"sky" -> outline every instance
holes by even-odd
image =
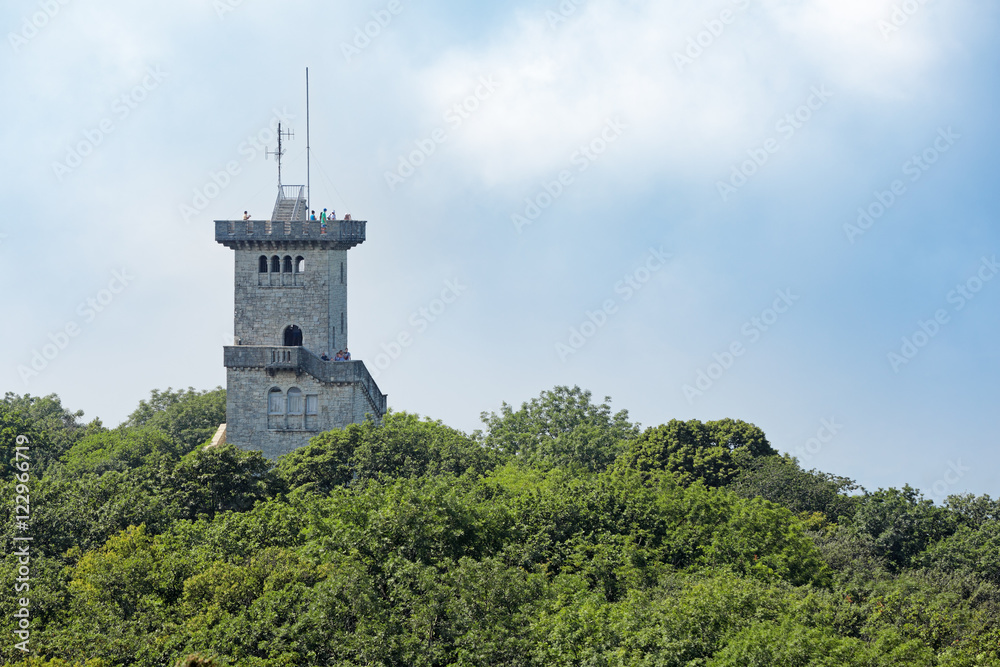
[[[468,432],[481,427],[480,413],[529,400],[558,385],[579,386],[646,427],[676,420],[739,418],[763,428],[775,449],[798,457],[802,466],[849,477],[871,490],[912,484],[937,502],[954,493],[999,494],[1000,244],[997,186],[1000,5],[979,0],[677,0],[344,1],[182,0],[154,4],[113,0],[7,0],[0,9],[3,173],[0,261],[5,267],[0,387],[15,394],[58,394],[67,408],[116,426],[154,389],[225,386],[222,350],[233,334],[233,252],[214,242],[214,219],[269,218],[276,194],[275,127],[293,131],[284,145],[283,183],[307,183],[305,72],[310,71],[311,204],[367,221],[367,242],[349,252],[350,348],[368,366],[393,410],[422,414]]]

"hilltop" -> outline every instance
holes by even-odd
[[[380,427],[369,421],[319,435],[307,446],[272,462],[229,445],[204,448],[225,413],[225,390],[154,391],[119,428],[109,429],[63,407],[58,397],[7,396],[0,404],[0,433],[9,455],[2,481],[6,538],[31,535],[29,563],[9,549],[3,563],[3,636],[16,637],[21,598],[29,599],[28,641],[30,660],[9,641],[1,648],[5,664],[19,667],[204,664],[249,666],[377,665],[604,666],[888,665],[1000,666],[1000,500],[954,495],[939,507],[911,487],[868,491],[846,478],[803,467],[775,450],[759,427],[734,419],[677,421],[644,428],[577,387],[556,387],[527,402],[482,415],[484,429],[468,434],[415,414],[389,411]],[[30,496],[30,523],[19,529],[14,519],[17,495]],[[14,455],[20,441],[30,463]],[[14,593],[20,576],[31,588]]]

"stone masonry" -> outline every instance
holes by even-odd
[[[381,393],[362,361],[338,362],[320,360],[320,355],[347,348],[347,250],[365,241],[365,221],[330,221],[324,234],[319,222],[295,219],[284,221],[216,221],[216,241],[235,251],[234,312],[234,345],[224,349],[227,372],[227,441],[247,450],[260,450],[270,460],[307,444],[317,433],[361,422],[370,415],[377,423],[386,413],[386,396]],[[282,200],[280,194],[273,217],[277,219]],[[301,198],[295,206],[305,208]]]

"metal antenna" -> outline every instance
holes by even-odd
[[[311,165],[310,132],[309,97],[309,71],[307,66],[305,70],[306,78],[306,116],[307,128],[307,185],[306,189],[307,197],[307,211],[311,211],[311,183],[310,179],[311,175],[310,171]]]
[[[269,151],[265,148],[265,157],[276,156],[278,169],[278,185],[280,189],[282,184],[281,175],[281,159],[285,152],[282,146],[282,138],[292,139],[294,135],[292,130],[282,130],[280,122],[278,124],[277,133],[278,147],[276,151]]]

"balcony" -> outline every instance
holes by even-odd
[[[329,221],[324,234],[319,221],[301,221],[241,220],[225,221],[215,221],[215,240],[227,247],[233,249],[275,250],[280,249],[349,249],[366,241],[366,221],[345,220]]]
[[[387,410],[387,395],[381,393],[377,385],[362,361],[328,362],[322,360],[310,351],[303,347],[239,346],[225,346],[224,351],[224,365],[228,368],[264,369],[268,371],[289,370],[299,373],[307,373],[321,382],[328,384],[356,384],[364,391],[378,418],[383,417]]]

